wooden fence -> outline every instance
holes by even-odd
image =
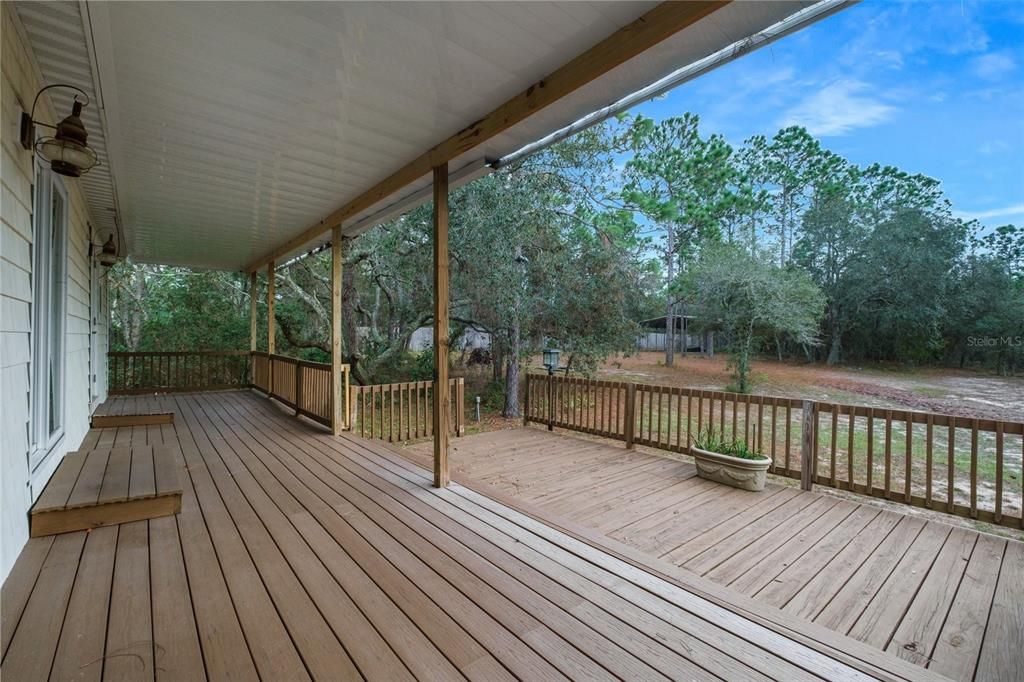
[[[306,361],[262,352],[238,351],[200,351],[192,352],[108,352],[109,394],[114,395],[213,390],[240,388],[256,388],[295,410],[297,415],[303,415],[329,427],[332,413],[331,365]],[[342,365],[344,397],[349,395],[349,365]],[[343,405],[343,415],[349,416],[348,405]]]
[[[686,388],[526,374],[524,421],[587,433],[677,453],[688,454],[695,437],[710,426],[726,439],[740,441],[771,458],[772,473],[800,480],[808,490],[812,483],[1013,527],[1022,527],[1024,424],[936,414]],[[811,433],[805,433],[804,424],[813,424]]]
[[[400,442],[433,436],[433,381],[421,381],[378,385],[352,386],[350,392],[351,423],[353,432],[362,437],[382,439],[392,442]],[[452,407],[450,422],[452,433],[459,436],[465,433],[465,397],[464,378],[449,379]]]
[[[312,362],[264,352],[253,352],[252,386],[296,411],[296,415],[302,415],[330,427],[333,406],[331,364]],[[343,399],[349,395],[350,367],[345,364],[340,367],[343,375]],[[346,420],[349,413],[348,406],[344,404],[342,414]],[[347,421],[342,428],[349,428]]]
[[[250,351],[196,351],[192,352],[108,352],[108,392],[112,395],[230,389],[247,387],[250,382]]]

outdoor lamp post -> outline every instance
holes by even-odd
[[[559,360],[560,350],[552,348],[547,348],[543,350],[543,364],[548,371],[547,390],[548,416],[548,430],[553,431],[555,408],[554,409],[553,390],[554,382],[553,377],[554,373],[559,367]]]

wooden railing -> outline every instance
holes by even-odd
[[[264,352],[253,352],[252,386],[296,411],[296,415],[302,415],[330,427],[333,407],[331,365],[327,363],[317,363]],[[348,394],[350,375],[350,366],[344,363],[340,368],[343,378],[343,400]],[[344,405],[342,413],[347,421],[348,405]],[[348,423],[344,423],[342,428],[348,428]]]
[[[202,351],[194,352],[108,352],[109,391],[110,395],[216,390],[239,388],[256,388],[292,408],[299,414],[329,426],[332,414],[331,365],[306,361],[262,352],[238,351]],[[349,365],[341,365],[343,376],[343,400],[349,396]],[[347,420],[349,412],[347,403],[341,412]]]
[[[910,411],[673,387],[526,374],[524,420],[596,435],[678,453],[688,454],[695,437],[710,426],[727,439],[740,441],[771,458],[772,473],[800,480],[807,489],[812,483],[1013,527],[1024,527],[1021,511],[1023,491],[1021,464],[1024,454],[1024,424]],[[813,424],[813,433],[804,439],[804,424]]]
[[[392,442],[400,442],[433,436],[432,411],[433,407],[434,381],[421,381],[376,385],[352,386],[350,390],[351,422],[353,432],[362,437],[382,439]],[[458,436],[465,432],[464,404],[465,400],[464,378],[449,379],[452,407],[450,422],[452,433]]]
[[[195,352],[108,352],[108,392],[113,395],[229,389],[247,387],[250,382],[250,353],[246,351],[199,351]]]

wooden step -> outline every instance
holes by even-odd
[[[171,515],[180,512],[181,504],[183,459],[177,448],[161,445],[146,445],[68,453],[60,463],[30,512],[31,536],[37,537]]]
[[[94,415],[91,420],[91,428],[99,428],[137,426],[169,424],[174,422],[174,413],[144,413],[142,414],[98,415]]]

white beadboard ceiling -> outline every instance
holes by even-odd
[[[237,271],[287,241],[442,140],[464,128],[654,6],[655,2],[202,2],[18,2],[18,12],[46,80],[98,88],[101,106],[87,108],[84,120],[105,164],[82,180],[98,226],[110,229],[117,210],[130,253],[136,260]],[[484,159],[498,159],[686,65],[761,30],[812,3],[806,2],[737,2],[729,5],[452,162],[453,171]],[[428,184],[425,177],[381,206]],[[345,231],[354,232],[362,214],[345,223]]]

